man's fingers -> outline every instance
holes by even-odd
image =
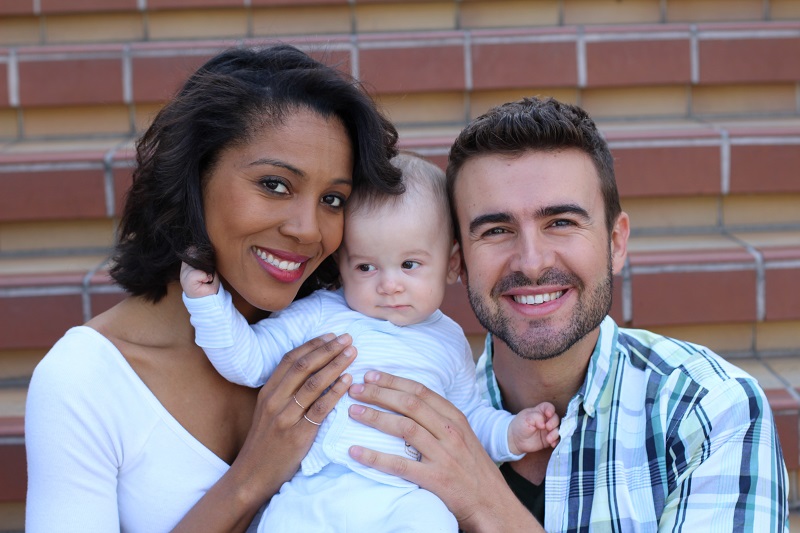
[[[395,455],[387,454],[359,446],[351,446],[349,450],[350,456],[357,462],[385,473],[397,476],[412,482],[417,478],[424,467],[420,462],[408,459]]]

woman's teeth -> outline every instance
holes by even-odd
[[[551,301],[561,297],[565,291],[557,291],[551,293],[532,295],[517,295],[513,296],[514,301],[518,303],[532,305],[536,305]]]
[[[260,249],[254,248],[255,253],[263,260],[268,263],[282,270],[287,271],[292,271],[296,270],[300,267],[302,263],[288,261],[276,259],[272,254],[269,254]]]

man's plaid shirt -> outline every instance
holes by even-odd
[[[560,428],[561,439],[547,466],[545,489],[545,529],[549,532],[732,532],[737,531],[788,532],[787,474],[771,411],[765,395],[755,379],[702,346],[661,336],[648,331],[619,328],[609,316],[600,325],[600,333],[582,388],[571,401]],[[498,409],[503,406],[492,366],[492,335],[478,364],[478,379],[482,390]]]

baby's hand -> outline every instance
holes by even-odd
[[[216,276],[194,268],[182,261],[180,276],[181,287],[188,298],[198,298],[216,294],[219,287],[219,282]]]
[[[509,445],[511,452],[515,454],[536,452],[549,447],[555,447],[559,440],[558,428],[560,420],[552,404],[544,402],[534,407],[522,410],[514,417],[509,427]]]

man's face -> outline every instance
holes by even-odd
[[[462,277],[466,282],[471,304],[482,325],[505,342],[518,355],[527,359],[547,359],[560,355],[597,328],[610,308],[612,275],[620,270],[625,259],[629,220],[623,212],[610,235],[605,225],[604,206],[597,172],[589,156],[578,150],[567,149],[555,152],[530,151],[518,156],[486,155],[469,160],[462,168],[456,181],[454,195],[461,234],[464,263]]]

